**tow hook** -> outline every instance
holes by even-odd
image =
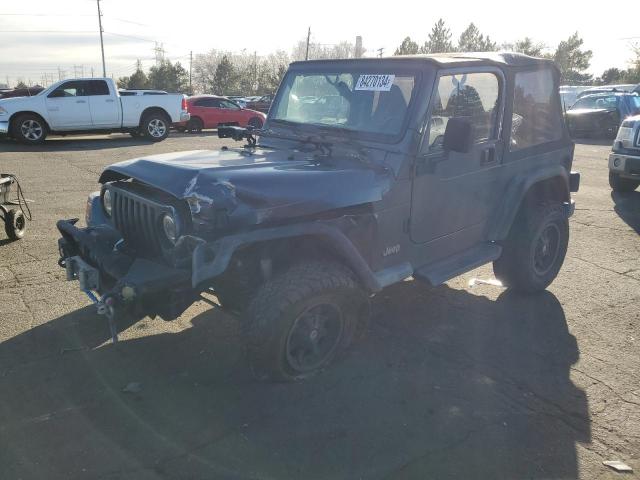
[[[116,298],[112,295],[108,294],[99,299],[98,299],[94,293],[89,290],[84,290],[85,294],[89,297],[90,300],[96,304],[98,315],[106,315],[108,322],[113,344],[118,344],[118,336],[116,322],[116,302],[117,304]]]

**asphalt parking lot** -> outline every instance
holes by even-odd
[[[218,147],[223,143],[211,134],[177,135],[154,145],[122,135],[51,139],[42,147],[24,147],[11,142],[0,142],[0,171],[17,174],[32,204],[34,219],[24,240],[10,244],[0,235],[0,479],[320,479],[395,478],[446,479],[587,479],[634,478],[637,474],[618,474],[601,465],[603,460],[621,460],[640,472],[640,191],[614,196],[607,183],[607,144],[577,144],[574,168],[583,174],[566,262],[556,282],[543,294],[524,298],[483,282],[470,286],[472,278],[491,279],[491,267],[484,267],[434,289],[410,280],[389,288],[374,299],[371,329],[350,354],[321,375],[299,384],[266,384],[255,381],[245,360],[237,320],[201,301],[174,322],[146,319],[125,329],[117,346],[110,345],[107,324],[57,265],[55,220],[83,216],[87,193],[96,189],[99,173],[110,163],[148,154]]]

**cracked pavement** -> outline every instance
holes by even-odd
[[[122,135],[53,139],[41,147],[24,147],[8,142],[0,143],[0,171],[17,174],[32,205],[34,218],[24,239],[13,244],[0,237],[0,462],[2,479],[282,479],[365,479],[458,478],[491,479],[614,479],[622,476],[602,465],[602,460],[621,460],[640,472],[640,239],[640,191],[613,196],[607,182],[607,144],[577,144],[574,168],[583,174],[567,257],[559,277],[545,293],[530,297],[517,296],[489,284],[468,285],[471,278],[492,278],[491,266],[482,267],[434,289],[410,280],[386,289],[374,299],[372,325],[364,338],[330,369],[304,383],[272,385],[255,382],[245,360],[237,320],[199,301],[175,322],[147,319],[125,328],[118,346],[110,345],[107,324],[57,265],[55,221],[61,218],[83,217],[86,195],[97,188],[98,175],[107,164],[145,154],[218,147],[223,143],[211,134],[175,135],[154,146]],[[130,382],[138,382],[141,390],[128,393],[121,391]]]

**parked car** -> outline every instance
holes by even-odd
[[[589,136],[614,137],[618,131],[621,123],[625,118],[640,113],[640,98],[637,94],[619,93],[610,92],[588,95],[579,99],[567,110],[566,115],[567,125],[573,137]]]
[[[222,127],[217,134],[248,142],[244,147],[226,146],[220,151],[194,151],[145,157],[111,165],[100,175],[101,190],[89,195],[85,228],[70,220],[58,221],[60,265],[97,301],[99,311],[105,313],[116,342],[119,320],[125,316],[127,324],[146,315],[175,319],[205,292],[215,294],[222,308],[242,316],[248,352],[258,378],[294,381],[318,372],[347,347],[366,325],[371,295],[410,276],[434,286],[492,261],[496,277],[508,288],[523,292],[540,292],[560,273],[569,240],[569,216],[575,211],[571,193],[578,190],[580,175],[570,171],[574,148],[563,121],[558,86],[560,75],[553,62],[516,54],[457,54],[433,56],[331,60],[291,63],[258,139],[241,127]],[[299,102],[304,95],[321,97],[334,93],[346,99],[338,112],[332,104],[320,121],[309,121],[304,113],[317,105]],[[514,114],[521,118],[517,126],[510,128]]]
[[[226,98],[232,101],[237,104],[242,108],[246,108],[248,102],[246,98],[241,96],[227,96]]]
[[[204,129],[216,128],[221,125],[234,125],[245,127],[261,128],[266,117],[262,112],[244,108],[232,101],[226,98],[212,95],[201,95],[188,98],[186,102],[188,112],[190,113],[190,120],[187,122],[180,122],[174,126],[180,131],[188,130],[192,132],[198,132]]]
[[[622,84],[618,85],[610,85],[587,88],[578,93],[577,100],[585,96],[594,94],[611,92],[618,93],[640,93],[640,84]]]
[[[0,92],[0,99],[7,98],[23,97],[27,97],[36,95],[45,89],[39,86],[34,87],[18,88],[7,90]]]
[[[182,94],[121,96],[111,78],[90,78],[82,79],[64,80],[56,83],[34,96],[6,99],[0,99],[0,133],[9,135],[24,143],[35,144],[43,142],[49,133],[110,132],[127,132],[135,136],[142,135],[152,141],[161,141],[168,136],[171,123],[189,120],[185,98]]]
[[[268,113],[270,107],[274,97],[271,93],[267,95],[264,95],[247,103],[247,108],[253,109],[261,112]]]
[[[609,182],[613,191],[620,192],[629,192],[634,190],[640,186],[640,115],[625,119],[622,123],[615,140],[613,144],[612,152],[609,156]]]

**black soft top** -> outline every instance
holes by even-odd
[[[537,58],[514,52],[474,52],[472,53],[452,53],[409,55],[386,57],[369,57],[365,58],[332,60],[328,59],[320,60],[299,61],[291,63],[292,67],[307,65],[317,65],[325,63],[342,63],[346,64],[361,63],[370,65],[388,62],[396,62],[404,64],[417,63],[428,63],[443,68],[454,68],[460,66],[469,66],[492,65],[504,67],[533,68],[550,67],[554,68],[553,61]]]

